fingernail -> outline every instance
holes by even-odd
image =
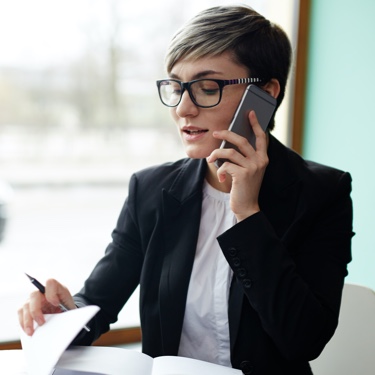
[[[33,332],[31,328],[30,327],[26,327],[28,328],[25,328],[25,333],[30,336],[31,336]]]
[[[43,319],[41,318],[36,318],[36,321],[39,326],[43,325],[44,323]]]

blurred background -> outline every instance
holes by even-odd
[[[18,339],[17,308],[25,301],[33,287],[25,277],[24,271],[43,282],[52,276],[69,287],[72,293],[78,291],[96,262],[103,254],[126,196],[129,177],[133,172],[148,166],[181,158],[184,154],[168,109],[161,104],[158,97],[155,80],[165,77],[164,58],[167,45],[174,32],[199,11],[210,6],[236,2],[228,1],[191,0],[180,2],[169,0],[135,2],[130,0],[16,0],[11,2],[0,0],[0,181],[0,231],[2,238],[0,245],[0,342]],[[296,1],[287,1],[288,8],[284,9],[274,0],[247,2],[257,10],[273,19],[276,14],[294,41]],[[117,327],[139,325],[137,292],[121,314]],[[288,100],[280,111],[278,129],[281,138],[288,139],[287,119],[289,106]]]
[[[16,311],[33,289],[23,273],[28,273],[43,282],[50,276],[60,280],[74,293],[79,289],[110,240],[110,235],[127,194],[127,184],[131,173],[145,167],[185,157],[167,108],[159,102],[155,80],[165,76],[163,63],[166,47],[172,35],[184,22],[203,9],[214,5],[239,3],[235,1],[192,0],[176,2],[172,0],[145,0],[137,2],[129,0],[0,0],[0,318],[0,342],[18,339]],[[375,270],[374,239],[370,230],[374,219],[374,180],[371,176],[372,166],[365,166],[373,160],[370,91],[374,79],[371,62],[375,56],[371,37],[375,31],[370,16],[375,10],[375,2],[360,0],[354,5],[347,0],[327,2],[316,0],[308,8],[309,33],[308,44],[301,46],[308,56],[305,93],[302,99],[305,108],[298,149],[305,157],[351,172],[354,180],[355,224],[356,236],[353,241],[354,260],[351,264],[348,280],[375,288]],[[252,0],[242,1],[284,28],[288,34],[296,53],[300,4],[305,4],[305,0]],[[275,136],[288,146],[293,146],[293,112],[296,65],[294,60],[286,99],[276,117]],[[137,291],[122,313],[116,327],[139,325]]]

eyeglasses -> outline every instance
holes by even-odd
[[[223,87],[228,85],[241,84],[260,83],[262,80],[258,78],[242,78],[240,79],[223,80],[215,79],[199,79],[188,82],[184,82],[174,79],[165,79],[156,81],[161,102],[168,107],[176,107],[180,102],[184,91],[187,90],[192,101],[197,106],[203,108],[208,108],[216,106],[221,102]]]

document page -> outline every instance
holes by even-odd
[[[54,368],[50,370],[47,375],[151,375],[242,375],[242,371],[231,368],[193,359],[172,356],[158,357],[154,359],[144,354],[137,351],[120,348],[108,347],[73,347],[68,349],[64,352]],[[13,375],[29,375],[32,373],[27,371],[24,361],[24,351],[18,350],[5,350],[0,352],[0,374]]]
[[[143,353],[133,350],[111,347],[89,347],[79,346],[67,348],[83,327],[100,309],[96,306],[88,306],[58,314],[45,315],[46,323],[41,326],[37,326],[34,333],[30,338],[21,329],[21,341],[23,350],[15,355],[23,355],[28,375],[154,375],[241,375],[242,371],[190,358],[171,356],[158,357],[154,359]],[[14,374],[24,374],[22,367]]]
[[[152,375],[221,375],[242,375],[242,371],[235,369],[218,365],[211,363],[193,359],[181,357],[165,356],[154,358],[154,362]]]
[[[99,311],[99,307],[95,306],[89,306],[57,314],[45,315],[46,321],[44,325],[37,327],[34,333],[31,337],[27,335],[21,330],[21,341],[27,368],[29,375],[50,375],[60,357],[65,350],[87,322]]]
[[[86,375],[90,374],[121,375],[152,375],[153,358],[137,351],[122,348],[108,347],[72,347],[65,351],[56,365],[56,370],[52,375],[74,375],[79,374]],[[76,372],[66,372],[70,370]]]
[[[60,369],[56,369],[50,374],[53,375],[106,375],[106,374],[94,372],[90,372],[75,370]]]

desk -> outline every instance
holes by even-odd
[[[0,350],[0,373],[5,375],[25,375],[27,374],[26,370],[25,361],[22,350]]]

